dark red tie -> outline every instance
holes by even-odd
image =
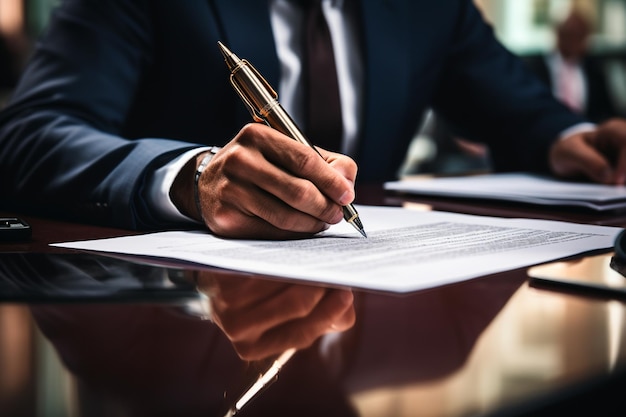
[[[342,135],[342,118],[336,69],[331,38],[327,23],[322,10],[321,0],[310,0],[303,5],[305,10],[304,29],[304,47],[305,65],[304,76],[307,100],[306,105],[306,128],[307,136],[313,144],[317,145],[327,150],[340,151]]]

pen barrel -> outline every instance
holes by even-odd
[[[346,206],[343,206],[344,219],[350,223],[352,223],[358,219],[358,214],[355,208],[350,204]]]
[[[283,108],[278,101],[276,93],[256,70],[253,66],[243,59],[232,73],[232,81],[235,87],[240,93],[255,116],[261,119],[271,127],[296,140],[315,149],[313,145],[304,135],[295,122]]]
[[[306,138],[296,124],[289,115],[275,99],[273,104],[264,117],[268,125],[286,135],[293,138],[299,142],[309,146],[317,151],[313,144]]]

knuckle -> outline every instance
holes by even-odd
[[[239,167],[239,170],[241,166],[248,163],[249,158],[246,151],[244,146],[234,146],[224,157],[223,172],[228,173],[236,172]]]
[[[260,123],[248,123],[243,127],[235,137],[235,141],[247,147],[250,146],[255,146],[260,142],[265,141],[268,134],[268,127]]]
[[[258,123],[251,123],[244,125],[240,130],[225,148],[231,151],[230,153],[234,155],[246,149],[256,147],[257,143],[263,135],[260,124]]]
[[[328,204],[323,207],[319,217],[326,220],[326,222],[330,222],[335,219],[337,215],[337,211],[340,210],[339,205]]]
[[[240,131],[238,137],[243,139],[252,138],[256,137],[258,134],[260,125],[257,123],[249,123],[245,125],[244,125]]]
[[[301,223],[297,217],[298,216],[281,216],[276,213],[268,213],[268,222],[280,229],[284,230],[293,231],[298,230],[298,227]]]
[[[311,150],[306,152],[295,154],[293,155],[296,157],[295,162],[296,168],[298,172],[303,174],[308,177],[309,172],[310,173],[319,171],[319,163],[323,160]]]
[[[223,236],[236,235],[242,222],[241,220],[233,210],[225,207],[220,207],[214,211],[207,221],[209,228],[214,234]]]
[[[313,201],[319,192],[317,188],[314,184],[307,180],[306,180],[296,182],[296,183],[292,190],[292,194],[297,202],[304,202]]]

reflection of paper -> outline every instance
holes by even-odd
[[[231,269],[290,278],[357,287],[402,292],[407,292],[464,280],[488,274],[545,262],[593,250],[611,248],[620,228],[538,220],[497,218],[438,212],[421,212],[392,207],[359,206],[358,210],[369,237],[364,239],[346,222],[335,225],[316,238],[293,241],[248,241],[220,239],[204,232],[166,232],[98,240],[57,244],[55,246],[110,252],[173,258]]]
[[[515,201],[544,205],[578,206],[600,211],[605,210],[626,210],[626,187],[588,183],[569,182],[553,178],[536,175],[519,173],[507,173],[470,176],[407,180],[389,182],[385,184],[385,189],[421,195],[428,195],[473,198],[479,198]]]

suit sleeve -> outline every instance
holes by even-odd
[[[149,0],[67,0],[53,13],[49,27],[39,42],[9,105],[0,115],[0,186],[10,202],[19,202],[19,209],[33,210],[42,214],[82,219],[117,227],[140,229],[163,227],[140,198],[146,173],[196,145],[162,138],[125,137],[124,124],[133,103],[134,95],[153,59],[154,39]]]
[[[467,138],[484,142],[489,145],[495,169],[499,171],[529,170],[548,171],[548,148],[562,131],[576,124],[586,122],[554,99],[550,90],[529,71],[521,60],[503,47],[494,36],[492,28],[484,21],[480,13],[470,1],[460,1],[461,5],[455,34],[449,49],[440,84],[435,94],[433,107],[451,126],[459,134]]]

